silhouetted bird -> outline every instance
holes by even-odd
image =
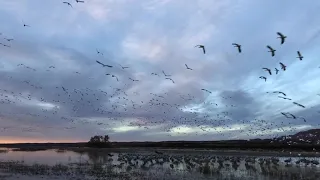
[[[189,68],[187,64],[185,64],[186,68],[190,70],[194,70],[190,68]]]
[[[68,5],[69,6],[73,8],[71,4],[72,3],[67,2],[63,2],[63,3]]]
[[[162,69],[162,72],[166,77],[170,77],[172,75],[167,75]]]
[[[279,64],[281,65],[281,68],[284,72],[286,70],[286,66],[284,64],[280,62]]]
[[[194,47],[202,48],[203,50],[204,55],[206,51],[205,50],[205,46],[203,45],[197,45]]]
[[[268,71],[269,74],[272,75],[271,69],[267,68],[262,68],[263,70]]]
[[[298,57],[296,57],[300,60],[304,59],[303,58],[303,57],[300,52],[301,51],[297,51]]]
[[[275,69],[277,75],[279,71],[277,68],[276,68]]]
[[[276,33],[280,36],[276,38],[281,38],[281,44],[283,44],[284,43],[286,38],[288,37],[279,32]]]
[[[15,39],[13,39],[3,38],[6,40],[10,42],[11,41]]]
[[[267,52],[271,52],[271,55],[274,56],[275,55],[275,51],[277,51],[270,46],[269,45],[265,46],[270,50]]]
[[[297,105],[303,108],[305,108],[305,106],[296,102],[293,102],[293,104]]]
[[[84,3],[84,1],[78,0],[74,0],[78,3]]]
[[[286,97],[278,96],[280,98],[287,100],[293,100],[291,99]]]
[[[168,78],[164,78],[172,81],[172,83],[176,83],[172,80],[174,79]]]
[[[99,61],[96,61],[96,62],[104,67],[107,67],[112,68],[113,66],[108,65],[104,64]]]
[[[211,94],[212,92],[206,89],[200,89],[207,92]]]
[[[261,79],[264,79],[266,82],[267,78],[263,76],[262,76],[258,77]]]
[[[278,93],[283,95],[286,96],[286,94],[280,91],[275,91],[272,93]]]
[[[233,46],[238,48],[238,52],[241,53],[242,52],[241,47],[241,45],[236,43],[231,44],[233,45]]]

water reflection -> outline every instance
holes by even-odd
[[[131,179],[144,177],[148,179],[207,179],[254,179],[258,180],[303,179],[320,179],[320,166],[318,157],[265,157],[243,156],[224,156],[207,153],[193,153],[189,154],[183,153],[171,153],[157,154],[152,151],[132,152],[109,152],[105,150],[81,149],[75,151],[55,150],[51,150],[31,152],[19,151],[9,151],[5,153],[0,153],[0,169],[5,173],[14,173],[24,175],[34,176],[41,175],[66,177],[89,178],[104,178],[115,179],[120,178],[125,179],[125,177]]]

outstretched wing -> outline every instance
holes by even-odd
[[[301,57],[301,55],[300,51],[297,51],[298,56]]]
[[[268,45],[266,47],[271,51],[274,49],[270,46]]]

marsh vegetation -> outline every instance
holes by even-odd
[[[307,179],[311,180],[316,179],[320,179],[320,172],[319,157],[306,157],[302,155],[298,156],[293,155],[290,157],[278,157],[276,153],[272,156],[265,156],[261,152],[261,156],[251,155],[250,154],[244,155],[240,153],[238,156],[217,153],[213,151],[195,151],[191,153],[188,151],[159,150],[163,154],[158,154],[151,150],[141,149],[121,150],[107,149],[103,150],[87,149],[82,149],[78,151],[58,150],[32,151],[14,151],[9,149],[0,152],[0,163],[1,179],[9,180],[19,178],[26,179],[80,179],[84,180],[99,179],[170,179],[222,179],[235,180],[242,179],[271,180],[290,179],[295,180]]]

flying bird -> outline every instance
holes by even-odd
[[[305,108],[305,106],[296,102],[294,102],[292,103],[303,108]]]
[[[134,80],[136,79],[129,78],[130,80],[135,81],[140,81],[138,80]]]
[[[264,79],[266,83],[267,78],[263,76],[258,77],[261,79]]]
[[[304,58],[301,54],[300,51],[297,51],[298,57],[296,57],[300,60],[302,60]]]
[[[97,50],[96,48],[97,54],[99,54],[103,55],[103,53],[99,51],[98,52],[98,48]]]
[[[278,36],[279,37],[276,37],[281,39],[281,44],[283,44],[284,43],[286,38],[288,37],[279,32],[277,32]]]
[[[104,67],[107,67],[112,68],[114,66],[104,64],[99,61],[96,61],[96,62]]]
[[[162,69],[162,72],[166,77],[170,77],[172,75],[167,75]]]
[[[277,75],[279,71],[276,67],[275,70],[275,71]]]
[[[11,41],[15,39],[10,38],[12,39],[4,38],[6,40],[10,42]]]
[[[271,69],[267,68],[262,68],[263,70],[268,71],[269,74],[272,75]]]
[[[287,100],[293,100],[291,99],[286,97],[278,96],[280,98]]]
[[[241,45],[236,43],[231,44],[233,45],[233,46],[238,48],[238,52],[241,53],[242,52],[241,47]]]
[[[204,55],[206,51],[205,50],[205,46],[203,45],[197,45],[194,47],[202,48],[203,50]]]
[[[124,69],[128,68],[130,67],[123,66],[120,64],[119,64],[123,70]]]
[[[151,75],[154,75],[159,76],[157,73],[151,73]]]
[[[9,47],[11,46],[1,43],[0,44],[1,45],[3,45],[5,47]]]
[[[286,66],[284,64],[280,62],[279,64],[281,65],[281,68],[284,72],[286,70]]]
[[[306,121],[306,119],[302,117],[299,117],[299,118],[304,120],[305,123]]]
[[[107,76],[112,75],[110,76],[116,78],[117,81],[119,81],[117,76],[110,74],[106,73],[108,74],[106,74]]]
[[[78,0],[74,0],[78,3],[84,3],[84,1]]]
[[[190,70],[194,70],[190,68],[189,68],[187,64],[185,64],[186,68]]]
[[[212,92],[206,89],[202,89],[200,90],[205,91],[211,94]]]
[[[296,119],[296,116],[292,115],[294,114],[288,113],[287,114],[291,115],[293,119]]]
[[[275,91],[272,93],[278,93],[284,95],[282,96],[286,96],[286,94],[280,91]]]
[[[270,50],[267,52],[271,52],[271,55],[274,56],[275,56],[275,51],[277,51],[270,46],[269,45],[265,46]]]
[[[71,4],[72,3],[67,2],[63,2],[63,3],[68,5],[69,6],[73,8]]]
[[[172,81],[172,83],[176,83],[172,80],[174,79],[168,78],[164,78]]]
[[[287,113],[282,112],[280,113],[286,117],[286,118],[290,118],[287,114]]]

